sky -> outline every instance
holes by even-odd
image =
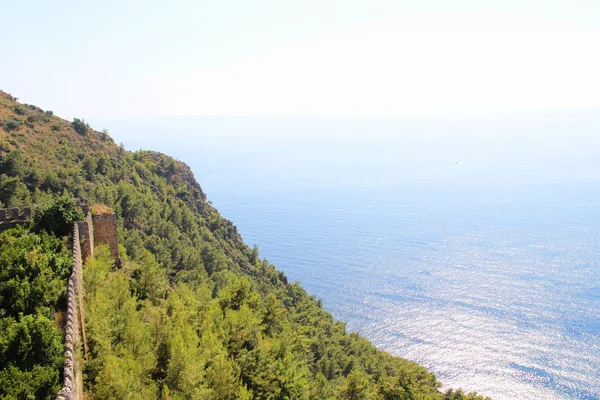
[[[66,118],[105,119],[131,117],[182,116],[388,116],[412,114],[439,114],[550,111],[555,110],[600,110],[600,0],[487,0],[394,0],[210,1],[196,0],[152,1],[34,1],[5,1],[2,10],[0,89]]]

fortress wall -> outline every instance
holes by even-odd
[[[6,209],[0,209],[0,232],[9,229],[13,228],[20,224],[24,224],[28,222],[31,218],[37,206],[32,207],[28,206],[26,207],[18,208],[18,207]]]
[[[72,273],[68,281],[67,296],[67,319],[65,331],[65,359],[63,373],[63,386],[57,396],[56,400],[78,400],[82,399],[83,388],[82,379],[82,362],[81,349],[82,339],[80,330],[83,320],[79,310],[83,308],[83,281],[82,258],[79,231],[79,225],[77,221],[73,227],[73,258]]]
[[[0,223],[18,220],[27,220],[31,218],[34,210],[38,206],[27,206],[22,208],[17,207],[0,209]]]
[[[82,253],[82,257],[84,261],[90,257],[94,257],[94,236],[92,218],[91,214],[88,210],[85,220],[77,222],[78,226]]]
[[[73,239],[72,243],[73,255],[72,273],[68,281],[67,300],[67,319],[65,331],[65,360],[63,374],[64,378],[63,385],[56,398],[58,400],[81,400],[83,396],[83,353],[87,354],[87,350],[84,321],[85,317],[83,278],[83,262],[94,255],[94,243],[104,243],[108,244],[112,255],[118,260],[116,214],[104,214],[92,216],[88,208],[85,220],[75,222],[73,228]]]
[[[94,243],[103,243],[108,245],[111,255],[117,260],[117,264],[119,264],[119,257],[117,235],[117,222],[115,213],[109,214],[97,214],[92,217],[93,223],[93,231]]]

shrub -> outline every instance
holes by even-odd
[[[0,399],[54,399],[60,387],[60,371],[64,361],[63,353],[64,349],[62,339],[65,335],[52,319],[52,311],[63,305],[67,286],[67,280],[71,271],[72,258],[68,248],[61,239],[47,234],[35,234],[20,226],[0,233],[0,309],[3,313],[0,317]]]
[[[10,146],[8,142],[3,140],[0,140],[0,151],[8,151],[10,148]]]
[[[58,236],[65,236],[71,233],[74,221],[82,220],[84,216],[81,210],[76,204],[74,199],[68,195],[64,195],[55,198],[52,202],[41,207],[36,210],[33,221],[33,230],[38,232],[44,230],[53,233]]]
[[[66,290],[66,282],[71,272],[72,257],[68,248],[61,239],[45,233],[38,234],[32,233],[22,226],[17,228],[5,231],[0,234],[0,307],[3,311],[3,317],[22,318],[23,314],[33,314],[40,313],[47,316],[51,316],[51,311],[57,307],[58,303],[63,301]],[[14,361],[26,362],[28,358],[35,358],[36,354],[32,352],[31,357],[26,357],[22,354],[15,355]],[[4,347],[0,343],[0,353]],[[0,321],[0,332],[3,330]],[[0,366],[3,359],[0,355]],[[28,367],[22,364],[18,367]]]
[[[49,190],[54,193],[58,193],[64,185],[62,181],[58,176],[56,172],[50,170],[46,175],[43,181],[41,188],[43,190]]]
[[[41,113],[44,111],[41,108],[34,105],[26,104],[25,106],[31,110],[34,111]]]
[[[13,110],[16,114],[21,115],[25,115],[26,113],[26,109],[24,106],[20,105],[15,105],[13,108]]]
[[[18,129],[22,126],[23,122],[15,118],[11,118],[5,122],[4,126],[5,130],[9,131]]]
[[[10,177],[4,174],[0,174],[0,201],[7,207],[15,207],[30,203],[30,194],[27,185],[23,183],[21,177]]]
[[[51,130],[52,130],[56,132],[61,130],[60,124],[56,123],[51,126]]]
[[[87,134],[89,127],[85,122],[84,120],[76,118],[75,117],[72,123],[72,126],[75,131],[81,135],[84,136]]]
[[[17,149],[7,153],[4,158],[0,160],[0,173],[5,174],[12,177],[17,176],[24,176],[27,170],[27,165],[24,154],[22,150]]]
[[[39,110],[41,111],[41,118],[45,123],[50,122],[50,120],[53,114],[53,112],[49,110],[44,112],[43,110]]]
[[[19,319],[5,318],[0,321],[3,345],[0,349],[0,357],[3,361],[0,368],[0,399],[54,399],[57,391],[60,387],[59,371],[63,362],[62,352],[61,333],[47,317],[39,315],[27,315]]]
[[[27,122],[31,124],[32,124],[39,121],[39,116],[37,115],[32,114],[27,117]]]

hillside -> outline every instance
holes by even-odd
[[[117,213],[121,268],[103,251],[84,268],[86,288],[86,329],[89,333],[90,354],[83,371],[88,398],[225,399],[482,399],[475,394],[464,394],[460,391],[439,392],[440,383],[427,369],[379,350],[355,333],[347,334],[343,322],[336,322],[318,300],[306,293],[298,283],[288,283],[286,276],[244,243],[234,224],[223,218],[209,202],[187,165],[163,154],[150,151],[130,152],[116,145],[106,132],[97,132],[78,119],[68,122],[35,106],[21,104],[13,97],[0,91],[0,208],[49,203],[58,196],[87,198],[89,202],[106,205]],[[16,363],[4,345],[8,339],[0,338],[0,398],[26,398],[25,390],[14,389],[39,362]],[[7,326],[16,326],[32,316],[49,319],[64,306],[64,292],[57,291],[41,308],[1,316]],[[3,243],[28,243],[21,229],[8,235]],[[48,268],[51,279],[65,280],[63,262],[60,269]],[[57,239],[43,236],[43,240],[53,244],[53,251],[64,259],[64,249],[58,248]],[[54,387],[61,378],[47,373],[46,387]],[[0,256],[0,262],[9,263],[27,256]],[[9,296],[0,289],[1,303]],[[56,349],[56,339],[49,342]]]

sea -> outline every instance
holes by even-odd
[[[104,121],[113,137],[129,150],[148,149],[162,151],[189,164],[211,203],[236,225],[248,246],[258,245],[260,254],[318,298],[334,316],[387,352],[414,361],[435,372],[445,388],[461,388],[499,399],[600,399],[600,111],[565,111],[484,115],[398,116],[393,118],[201,117],[165,117]]]

